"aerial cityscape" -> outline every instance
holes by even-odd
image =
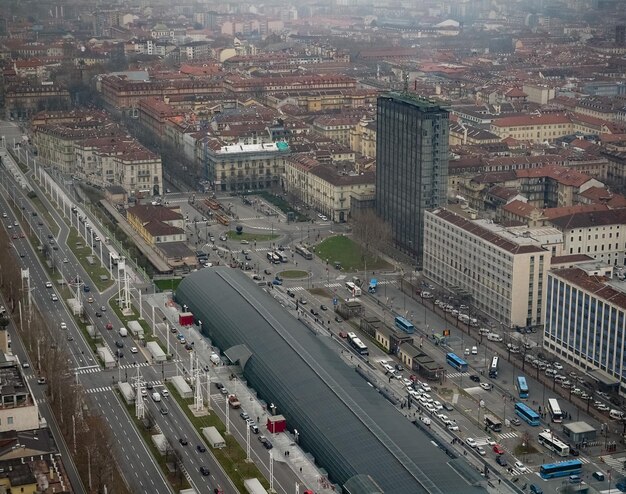
[[[343,0],[283,2],[124,0],[2,0],[0,12],[0,494],[335,494],[614,494],[626,491],[626,0]]]

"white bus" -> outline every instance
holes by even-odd
[[[489,377],[492,378],[497,378],[498,373],[499,361],[499,357],[497,356],[493,356],[491,364],[489,368]]]
[[[563,414],[558,403],[557,399],[551,397],[548,401],[548,409],[552,419],[552,422],[558,423],[562,422],[563,418]]]
[[[347,339],[351,346],[361,355],[369,355],[369,351],[366,345],[360,340],[355,333],[349,332],[347,335]]]
[[[554,452],[560,456],[565,457],[569,456],[570,450],[569,446],[556,438],[551,430],[547,429],[538,435],[538,442],[544,446],[548,449]]]
[[[345,285],[346,287],[351,293],[353,297],[357,297],[361,296],[361,290],[355,283],[348,281]]]

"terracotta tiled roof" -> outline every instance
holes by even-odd
[[[499,127],[513,127],[536,126],[544,125],[565,124],[570,123],[570,119],[566,115],[560,114],[546,114],[548,115],[528,116],[520,116],[499,118],[492,121],[492,125]]]
[[[536,178],[543,177],[550,178],[564,185],[579,187],[592,179],[592,178],[587,175],[565,167],[549,166],[545,167],[515,170],[515,172],[518,178]]]

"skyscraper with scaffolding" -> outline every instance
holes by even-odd
[[[435,208],[446,203],[448,172],[448,149],[449,111],[439,104],[407,92],[387,94],[378,98],[377,109],[377,162],[376,185],[376,209],[379,216],[390,225],[395,246],[413,257],[418,268],[422,269],[424,214],[425,209]]]

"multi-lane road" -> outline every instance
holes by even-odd
[[[69,229],[65,221],[34,182],[36,192],[60,229],[55,237],[41,217],[32,215],[35,210],[22,189],[17,187],[11,174],[2,169],[2,185],[5,196],[15,203],[22,212],[14,219],[7,204],[1,206],[7,211],[6,226],[17,220],[24,231],[31,229],[41,241],[47,243],[55,259],[53,276],[49,277],[28,238],[16,238],[14,242],[21,267],[29,267],[32,299],[41,312],[45,313],[53,331],[59,332],[78,381],[85,389],[92,405],[109,424],[119,465],[132,492],[168,493],[172,491],[138,433],[133,422],[123,409],[124,405],[114,389],[115,382],[131,379],[139,369],[144,380],[157,390],[162,388],[164,375],[175,375],[174,363],[150,366],[150,358],[140,346],[121,337],[116,330],[123,326],[109,306],[109,301],[117,292],[116,285],[102,292],[98,292],[67,244]],[[149,400],[145,401],[159,428],[174,447],[180,451],[187,479],[198,492],[208,492],[219,486],[225,493],[237,491],[210,451],[200,452],[196,446],[204,441],[172,398],[164,398],[162,404],[167,407],[168,414],[161,414],[161,407]],[[85,313],[94,324],[101,338],[99,343],[108,347],[115,356],[115,341],[125,341],[124,357],[119,360],[119,366],[110,370],[101,369],[62,298],[62,283],[77,278],[93,287],[89,293],[81,292]],[[298,479],[289,468],[279,465],[275,471],[277,492],[289,492]],[[252,445],[252,457],[268,476],[267,451],[255,440]],[[232,430],[240,442],[245,442],[245,423],[231,416]],[[187,351],[173,344],[174,362],[188,362]],[[199,467],[208,467],[210,475],[202,475]],[[179,438],[185,438],[189,443],[186,447],[179,443]],[[139,351],[135,354],[129,351],[130,346],[137,346]],[[112,324],[113,330],[106,330],[107,323]],[[94,300],[90,303],[85,301],[90,297]],[[97,258],[98,249],[93,249]],[[80,284],[74,290],[82,289]],[[96,317],[98,311],[103,317]]]

